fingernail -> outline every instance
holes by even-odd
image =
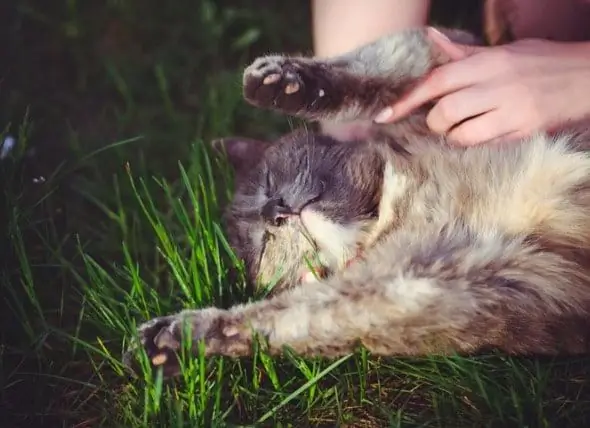
[[[450,41],[449,37],[447,36],[439,30],[434,27],[428,27],[429,30],[431,34],[432,35],[439,38],[439,39],[447,41]]]
[[[384,109],[379,113],[377,115],[374,119],[375,124],[376,123],[384,123],[390,121],[393,116],[394,111],[392,107],[388,107]]]

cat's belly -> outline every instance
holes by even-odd
[[[573,186],[562,186],[534,180],[514,188],[501,189],[489,193],[486,198],[477,199],[462,213],[474,230],[500,231],[509,235],[523,235],[548,233],[561,235],[575,239],[590,239],[590,180],[586,179]],[[585,197],[580,192],[586,193]]]
[[[590,238],[590,158],[586,153],[570,151],[567,137],[554,140],[546,136],[540,136],[504,151],[494,151],[490,149],[485,156],[483,151],[472,158],[468,157],[463,158],[465,171],[463,179],[452,187],[454,209],[458,211],[475,230],[498,229],[508,234],[555,233],[572,237],[582,234]]]

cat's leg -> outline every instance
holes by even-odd
[[[169,376],[178,373],[178,363],[175,356],[188,332],[192,341],[192,350],[196,353],[198,341],[203,340],[206,355],[246,356],[252,353],[253,337],[261,337],[271,353],[280,353],[285,345],[300,355],[333,357],[351,353],[360,343],[376,355],[420,355],[476,352],[488,348],[497,348],[512,354],[556,354],[561,351],[580,352],[588,350],[588,343],[576,328],[584,330],[589,326],[579,321],[588,318],[584,285],[588,278],[576,268],[556,254],[540,251],[521,242],[490,238],[477,238],[466,232],[457,230],[417,239],[397,239],[367,255],[365,262],[360,262],[325,282],[310,283],[267,300],[224,309],[190,310],[152,320],[139,327],[139,337],[153,364],[164,367],[164,373]]]
[[[258,58],[244,71],[243,90],[245,99],[253,105],[272,109],[307,119],[316,120],[345,121],[373,118],[381,109],[392,104],[422,77],[436,66],[449,60],[430,40],[425,28],[417,28],[390,35],[342,56],[327,59],[273,55]],[[456,38],[464,37],[464,33],[457,33]]]

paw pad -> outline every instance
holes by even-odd
[[[329,101],[325,91],[325,69],[317,66],[314,62],[306,59],[277,56],[270,56],[257,59],[245,70],[243,82],[244,88],[244,98],[255,106],[271,108],[276,110],[308,116],[313,115],[324,108]],[[320,88],[319,81],[323,82]]]
[[[267,76],[263,79],[263,83],[264,85],[268,85],[273,84],[277,82],[281,79],[281,75],[277,73],[278,74],[271,74]]]

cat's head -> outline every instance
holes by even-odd
[[[230,242],[239,257],[245,261],[251,280],[264,284],[275,283],[283,287],[297,284],[308,269],[310,262],[314,266],[320,265],[332,271],[339,268],[356,254],[357,245],[375,222],[382,191],[382,180],[385,163],[383,147],[375,143],[338,142],[327,136],[303,132],[295,132],[273,143],[240,138],[231,138],[217,141],[216,147],[224,150],[235,171],[236,183],[234,197],[226,211],[225,224]]]

